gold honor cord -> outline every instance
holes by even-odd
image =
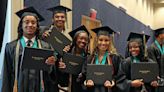
[[[21,69],[22,63],[22,61],[20,67],[18,68],[19,55],[20,41],[19,39],[16,46],[16,50],[15,63],[15,77],[14,81],[13,92],[18,92],[18,79],[17,81],[18,77],[18,69]],[[41,80],[42,88],[44,91],[44,87],[43,84],[44,86],[43,77],[43,73],[41,69],[40,74]],[[38,41],[38,45],[40,49],[41,48],[41,44],[39,39]]]
[[[146,41],[146,35],[144,34],[144,30],[143,33],[143,40],[144,44],[143,42],[144,48],[144,53],[145,51],[144,55],[145,59],[147,56],[147,52],[146,48],[147,50]]]
[[[113,48],[115,48],[114,37],[115,37],[115,33],[113,31],[112,33],[112,40]]]
[[[147,49],[146,44],[146,35],[144,34],[144,30],[143,33],[143,39],[144,51],[144,58],[148,57],[147,56],[147,52],[146,47]],[[148,92],[145,86],[146,85],[142,85],[142,87],[141,92]]]
[[[69,74],[69,83],[68,88],[68,92],[71,92],[72,82],[72,74]]]
[[[15,77],[14,81],[13,92],[18,92],[18,79],[17,81],[18,77],[17,79],[18,75],[17,76],[18,72],[18,67],[19,55],[20,41],[19,39],[16,46],[16,50],[15,61]]]

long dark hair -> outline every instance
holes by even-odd
[[[143,40],[137,39],[132,39],[134,40],[130,40],[127,45],[126,49],[125,58],[130,57],[132,56],[129,50],[129,44],[132,42],[137,42],[139,45],[140,52],[138,56],[136,57],[142,61],[144,57],[144,52],[145,54],[144,49],[145,48],[142,41]]]
[[[22,26],[23,22],[23,19],[25,16],[21,18],[18,25],[17,31],[18,35],[17,39],[20,39],[23,35],[23,30]],[[37,29],[35,33],[36,37],[37,39],[39,35],[39,22],[38,18],[37,18],[34,16],[37,20]],[[28,15],[27,14],[27,16],[28,16]]]

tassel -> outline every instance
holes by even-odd
[[[18,83],[16,79],[14,82],[13,92],[18,92],[18,84],[17,86]]]
[[[68,92],[72,92],[71,91],[72,83],[71,85],[72,81],[72,74],[69,74],[69,83],[68,88]]]

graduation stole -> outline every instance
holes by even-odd
[[[164,45],[162,45],[162,48],[160,45],[158,41],[156,40],[155,39],[155,43],[158,48],[163,56],[164,52]]]
[[[104,55],[106,55],[105,57],[103,57],[103,59],[104,61],[103,61],[105,65],[106,59],[107,59],[109,65],[112,65],[112,59],[109,57],[109,53],[106,51],[106,53]],[[96,56],[97,56],[97,59],[98,59],[98,55],[96,55],[92,58],[92,60],[91,60],[91,64],[93,64],[94,63],[94,60],[96,61],[95,64],[102,64],[102,63],[99,63],[99,61],[96,60]],[[98,63],[97,63],[98,62]]]
[[[71,92],[72,80],[72,74],[69,74],[69,79],[68,88],[68,92]],[[74,46],[71,51],[71,53],[76,55],[75,48]],[[83,51],[80,55],[80,56],[84,57],[85,55]]]
[[[27,44],[26,43],[23,37],[21,37],[20,41],[23,48],[28,46],[25,45]],[[38,45],[36,40],[35,40],[32,46],[32,48],[38,48]]]
[[[137,63],[141,61],[136,57],[133,57],[132,55],[132,61],[133,63]]]
[[[107,51],[106,51],[101,62],[99,62],[98,55],[96,53],[95,64],[100,64],[105,65],[106,59],[108,54]]]
[[[105,62],[106,62],[106,58],[109,65],[112,65],[113,66],[112,60],[111,57],[109,56],[109,53],[106,51],[102,60],[103,61],[103,65],[105,65]],[[102,63],[99,63],[99,61],[97,61],[98,60],[98,55],[96,55],[93,58],[91,62],[92,65],[94,63],[94,60],[96,61],[95,64],[102,64]],[[112,70],[112,74],[114,74],[114,66]],[[97,59],[97,60],[96,59]]]
[[[19,56],[19,52],[20,44],[21,44],[23,48],[26,47],[26,43],[25,43],[24,39],[22,39],[23,37],[19,40],[18,41],[16,47],[15,61],[15,77],[14,81],[13,92],[18,92],[18,69],[21,69],[22,61],[19,68],[18,67]],[[41,87],[41,92],[44,92],[44,88],[43,75],[43,71],[40,71],[40,76],[41,82],[40,80],[41,85],[40,89]],[[34,47],[38,48],[36,47],[42,48],[41,45],[40,40],[36,41],[36,39],[32,47],[36,48]],[[22,43],[21,41],[22,40]]]

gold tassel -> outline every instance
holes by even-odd
[[[71,92],[71,88],[72,84],[71,85],[72,81],[72,74],[69,74],[69,83],[68,88],[68,92]]]
[[[17,86],[18,83],[16,79],[14,82],[13,92],[18,92],[18,87],[17,89],[18,85]]]

